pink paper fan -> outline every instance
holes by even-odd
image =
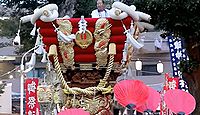
[[[191,94],[186,92],[179,89],[173,89],[175,90],[171,90],[167,91],[165,95],[164,96],[164,100],[166,103],[168,108],[173,112],[177,114],[179,113],[182,114],[180,113],[185,114],[189,114],[193,112],[195,108],[196,104],[196,102],[194,98]]]
[[[72,109],[67,109],[58,113],[58,115],[90,115],[90,113],[86,111],[82,110],[84,109],[78,108],[79,109],[75,108],[70,108]]]
[[[161,100],[160,95],[156,90],[150,87],[148,87],[149,95],[144,105],[141,106],[136,108],[136,110],[142,113],[145,111],[150,111],[155,112],[157,108],[158,107]]]
[[[125,80],[118,82],[114,87],[114,94],[117,100],[122,106],[127,107],[130,109],[131,108],[135,108],[135,107],[143,105],[147,99],[149,94],[148,92],[148,88],[142,81],[136,80]]]

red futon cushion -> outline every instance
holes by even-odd
[[[122,57],[122,53],[124,46],[124,45],[126,38],[123,27],[121,21],[117,20],[114,20],[110,18],[107,18],[112,26],[111,29],[111,34],[109,43],[115,43],[116,45],[116,49],[115,62],[121,62]],[[40,34],[41,34],[43,38],[42,39],[46,50],[48,53],[50,45],[54,44],[57,45],[59,61],[60,62],[62,63],[62,57],[59,52],[58,41],[57,37],[57,33],[54,31],[54,27],[53,27],[52,22],[46,22],[40,21],[42,20],[37,20],[36,22],[36,26],[40,28]],[[75,44],[74,47],[74,57],[75,63],[85,63],[96,62],[96,58],[95,54],[94,45],[95,40],[93,36],[93,44],[91,44],[88,48],[84,49],[80,48],[79,46]],[[93,35],[93,33],[95,29],[95,24],[97,20],[97,18],[84,18],[86,19],[88,25],[87,28]],[[78,23],[80,20],[80,18],[72,18],[68,20],[71,22],[72,26],[72,34],[76,34],[76,33],[78,30]],[[125,19],[123,19],[123,23],[124,23],[127,29],[129,29],[131,21],[131,18],[129,17]],[[53,61],[51,56],[49,60]],[[56,21],[53,22],[55,25],[56,23]]]

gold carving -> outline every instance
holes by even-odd
[[[79,31],[76,33],[76,37],[75,41],[77,45],[81,47],[82,49],[86,49],[93,41],[93,37],[91,32],[88,30],[86,30],[85,33],[80,33]]]
[[[53,98],[53,90],[52,89],[53,87],[49,85],[48,86],[46,85],[47,86],[41,85],[37,87],[38,101],[39,102],[41,103],[46,102],[52,102]]]
[[[66,67],[70,67],[73,68],[74,62],[74,48],[73,50],[74,43],[73,41],[66,43],[61,41],[60,40],[59,45],[60,50],[59,50],[62,56],[64,66]],[[72,29],[72,25],[70,21],[68,20],[57,20],[57,24],[59,25],[59,30],[64,34],[68,36],[69,35],[71,35]]]
[[[68,108],[72,108],[70,107],[77,108],[83,108],[87,111],[89,111],[91,115],[103,115],[101,114],[107,115],[111,115],[111,110],[110,112],[111,108],[112,100],[111,95],[100,95],[92,97],[79,96],[77,94],[75,97],[72,95],[70,96],[68,96],[66,100],[65,107]]]
[[[66,67],[73,67],[74,63],[74,48],[73,50],[74,43],[72,42],[69,43],[59,42],[59,46],[61,55],[62,55],[63,63]]]
[[[94,34],[95,39],[95,43],[94,48],[96,52],[96,54],[95,52],[97,63],[96,61],[97,65],[98,66],[106,66],[107,62],[108,53],[107,48],[109,41],[109,40],[111,33],[111,29],[110,31],[111,23],[110,25],[108,20],[104,18],[101,18],[96,21],[96,22]]]
[[[79,64],[80,68],[80,70],[93,70],[92,65],[93,64],[88,63],[86,64]]]
[[[61,32],[66,35],[70,35],[72,31],[72,25],[70,21],[68,20],[60,20],[62,19],[59,20],[58,18],[57,23],[59,26],[60,27],[58,27]]]

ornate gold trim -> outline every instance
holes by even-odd
[[[74,48],[73,50],[74,43],[73,41],[66,43],[62,41],[59,41],[60,54],[61,54],[63,60],[63,64],[65,67],[69,67],[73,68],[74,62]],[[60,26],[58,27],[60,31],[64,34],[68,36],[69,35],[71,35],[72,29],[72,25],[70,21],[68,20],[57,20],[57,24]]]
[[[91,115],[103,115],[100,113],[108,114],[106,115],[111,115],[111,105],[113,101],[112,96],[110,95],[98,95],[94,97],[87,97],[79,95],[73,96],[67,95],[66,100],[66,104],[63,106],[66,108],[80,108],[80,107],[85,109],[85,110],[90,112]],[[105,112],[106,111],[108,112]]]
[[[109,42],[109,40],[111,33],[111,29],[110,31],[111,23],[110,25],[108,20],[104,18],[101,18],[96,21],[96,22],[94,34],[95,39],[95,43],[94,48],[96,52],[95,54],[96,56],[96,60],[97,66],[106,66],[107,62],[108,54],[107,48],[108,49],[107,47]]]
[[[85,33],[80,33],[78,30],[76,33],[76,37],[75,41],[77,45],[83,49],[86,49],[91,43],[92,45],[93,39],[92,33],[88,30],[86,30]]]
[[[74,43],[72,42],[69,43],[59,42],[59,46],[61,55],[63,60],[63,63],[65,67],[73,67],[74,63],[74,48],[73,50]]]
[[[70,35],[72,31],[72,25],[70,21],[68,20],[60,20],[62,19],[58,20],[60,19],[56,20],[56,23],[60,26],[58,27],[61,32],[66,35]]]

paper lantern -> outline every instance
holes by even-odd
[[[114,94],[117,100],[121,105],[130,109],[141,106],[142,105],[145,103],[149,95],[148,91],[148,87],[141,81],[137,80],[125,80],[118,82],[114,87]]]
[[[173,112],[177,114],[179,114],[183,115],[192,113],[194,111],[196,104],[196,102],[193,96],[190,94],[186,92],[179,89],[175,89],[173,90],[169,90],[165,93],[164,97],[164,101],[165,101],[168,108]]]
[[[141,61],[138,59],[135,63],[136,70],[142,70],[142,61]]]
[[[13,79],[14,77],[11,73],[9,76],[9,79]]]
[[[162,62],[160,60],[157,65],[157,69],[158,73],[162,73],[164,70],[164,66]]]

